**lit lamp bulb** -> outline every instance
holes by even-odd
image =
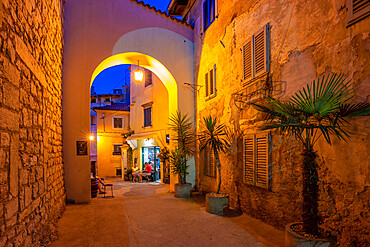
[[[92,142],[94,140],[94,136],[92,135],[90,135],[89,138]]]
[[[139,68],[138,70],[134,71],[134,77],[135,81],[140,82],[144,81],[143,80],[144,74]]]

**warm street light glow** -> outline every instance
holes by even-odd
[[[134,77],[135,81],[140,82],[144,81],[143,80],[144,74],[139,68],[138,70],[134,71]]]
[[[92,135],[90,135],[89,138],[92,142],[94,140],[94,136]]]

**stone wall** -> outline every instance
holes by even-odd
[[[63,176],[61,114],[62,82],[63,28],[63,16],[62,1],[56,0],[1,0],[0,5],[0,246],[31,246],[44,244],[49,241],[53,231],[53,223],[61,215],[65,205],[65,194]]]
[[[265,25],[270,22],[271,68],[270,78],[274,81],[282,81],[286,83],[285,92],[277,96],[285,99],[316,78],[330,72],[344,73],[355,83],[357,101],[369,100],[370,89],[370,17],[350,26],[346,27],[347,10],[344,0],[329,0],[321,1],[293,0],[271,1],[266,0],[252,1],[239,0],[231,1],[218,0],[218,16],[204,33],[202,26],[202,1],[197,0],[187,16],[187,21],[194,25],[195,73],[197,84],[204,86],[204,75],[215,63],[217,68],[217,97],[206,100],[203,86],[197,95],[197,128],[201,127],[200,122],[204,116],[211,114],[217,116],[226,124],[243,134],[259,132],[257,128],[261,123],[261,115],[251,108],[239,109],[235,106],[233,94],[243,89],[242,72],[242,45],[255,33]],[[319,204],[324,226],[337,235],[340,246],[366,246],[369,234],[369,206],[370,202],[369,183],[369,161],[370,131],[368,117],[350,119],[350,129],[353,133],[352,138],[348,143],[335,140],[331,146],[320,140],[316,148],[320,157],[320,200]],[[301,201],[301,146],[293,139],[288,139],[272,131],[272,146],[270,191],[248,185],[243,182],[243,163],[242,142],[240,136],[233,153],[221,157],[222,165],[222,190],[229,193],[231,198],[231,206],[240,208],[246,213],[262,220],[281,229],[289,222],[300,221]],[[203,163],[197,155],[197,164],[199,175],[199,182],[203,191],[215,191],[217,179],[202,176]]]

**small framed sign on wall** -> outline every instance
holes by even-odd
[[[77,155],[88,155],[87,146],[87,141],[79,141],[75,142],[77,143]]]

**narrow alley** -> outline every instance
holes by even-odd
[[[57,226],[58,240],[53,243],[52,247],[67,246],[142,246],[229,246],[248,246],[252,247],[267,246],[283,246],[284,236],[283,232],[248,216],[230,212],[230,217],[223,217],[210,214],[205,211],[201,196],[194,196],[189,199],[176,198],[169,192],[169,186],[164,184],[150,183],[133,183],[120,180],[113,180],[114,186],[114,198],[104,198],[100,195],[89,204],[67,205],[66,209]]]

